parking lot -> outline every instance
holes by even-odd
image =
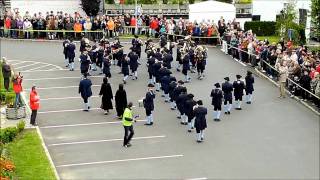
[[[209,112],[207,119],[208,127],[205,132],[205,141],[199,144],[195,140],[195,132],[188,133],[186,126],[180,125],[180,121],[176,117],[176,111],[172,111],[158,92],[156,99],[154,116],[155,122],[154,126],[148,127],[143,125],[145,121],[145,113],[143,108],[138,107],[138,100],[145,96],[147,81],[146,62],[144,52],[138,72],[139,79],[135,81],[129,80],[125,88],[129,100],[135,104],[134,113],[141,115],[134,125],[135,135],[130,148],[122,148],[123,127],[114,110],[108,115],[104,115],[100,107],[101,99],[98,95],[103,77],[96,72],[90,78],[93,84],[93,96],[91,100],[91,112],[82,112],[83,104],[77,89],[81,75],[76,61],[76,71],[71,72],[64,68],[64,61],[62,51],[62,43],[50,42],[18,42],[1,40],[1,56],[6,56],[17,71],[21,71],[24,77],[23,87],[27,96],[32,85],[36,85],[41,98],[39,114],[37,118],[41,133],[61,179],[215,179],[268,179],[272,178],[281,179],[312,179],[319,178],[319,117],[293,99],[278,99],[278,89],[267,81],[256,76],[254,100],[252,106],[244,103],[242,111],[232,111],[230,116],[222,116],[222,122],[213,122],[210,93],[214,83],[223,82],[223,78],[228,75],[233,82],[236,74],[246,75],[247,67],[234,61],[229,57],[225,55],[217,48],[210,48],[208,64],[206,68],[206,76],[204,80],[196,80],[196,75],[192,73],[192,82],[186,85],[189,92],[193,93],[196,99],[202,99]],[[110,81],[114,95],[123,76],[118,74],[119,68],[115,66],[112,69],[112,77]],[[178,79],[182,79],[182,74],[172,70]],[[126,52],[130,48],[126,45]]]

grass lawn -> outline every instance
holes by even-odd
[[[276,42],[274,43],[278,43],[280,39],[280,37],[278,36],[258,36],[256,37],[260,40],[268,39],[269,41],[269,43]]]
[[[16,167],[15,176],[18,179],[34,179],[32,180],[38,179],[42,179],[51,180],[56,179],[53,170],[41,144],[41,141],[35,129],[30,130],[24,130],[13,142],[8,144],[7,146],[10,156]]]

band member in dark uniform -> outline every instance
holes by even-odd
[[[155,96],[154,89],[153,91],[154,86],[153,84],[149,84],[148,87],[148,92],[147,92],[145,97],[143,101],[144,106],[146,113],[147,119],[147,123],[144,125],[153,125],[153,118],[152,111],[154,111],[154,100]]]
[[[220,121],[221,108],[222,104],[223,93],[221,89],[220,90],[220,85],[221,84],[217,83],[215,84],[214,84],[216,88],[212,90],[211,95],[210,95],[212,98],[212,103],[211,103],[214,107],[213,118],[214,116],[214,121]]]
[[[80,56],[79,60],[80,62],[80,66],[81,74],[83,75],[85,74],[89,76],[89,72],[88,74],[90,64],[91,62],[90,58],[88,54],[88,52],[85,48]]]
[[[252,96],[254,89],[253,85],[254,83],[254,77],[252,76],[252,72],[250,71],[248,71],[246,76],[245,79],[245,84],[246,98],[246,102],[247,104],[251,104],[252,102]]]
[[[136,38],[132,39],[132,48],[134,49],[132,49],[138,56],[140,60],[141,57],[141,49],[142,43],[141,39],[139,39],[138,35],[133,36]]]
[[[194,120],[194,115],[193,110],[194,106],[198,103],[193,99],[194,95],[192,94],[188,94],[187,96],[188,98],[186,102],[185,103],[185,109],[188,120],[188,132],[191,132],[193,128]]]
[[[230,80],[229,77],[224,77],[225,81],[226,82],[222,83],[222,90],[224,94],[224,110],[225,114],[230,114],[230,113],[232,106],[232,97],[233,85],[228,81]]]
[[[236,103],[236,108],[234,109],[238,110],[241,110],[241,105],[243,94],[243,90],[245,89],[245,85],[243,81],[241,79],[242,76],[240,75],[236,75],[237,80],[235,81],[234,81],[233,85],[234,91],[234,95]]]
[[[197,100],[197,106],[195,108],[193,114],[194,112],[195,119],[195,123],[194,127],[196,128],[197,138],[197,142],[199,143],[203,141],[204,139],[204,129],[208,128],[207,127],[206,117],[207,113],[207,108],[203,107],[203,103],[200,99],[198,102]]]
[[[68,67],[69,65],[67,52],[67,48],[69,43],[69,39],[67,39],[63,41],[63,52],[65,59],[65,67]]]
[[[105,55],[103,59],[103,74],[105,74],[105,77],[110,78],[111,78],[111,73],[110,69],[111,63],[111,55]]]
[[[153,66],[155,63],[155,58],[151,56],[151,57],[148,58],[147,64],[148,68],[149,80],[149,84],[152,83],[150,84],[155,84],[155,79],[153,70]]]
[[[74,71],[74,64],[75,52],[76,46],[72,39],[70,39],[70,41],[67,45],[67,51],[68,61],[69,65],[68,63],[69,69],[70,71]]]
[[[170,54],[169,50],[165,50],[163,55],[163,59],[164,65],[168,68],[166,69],[171,69],[171,62],[173,61],[173,57],[171,53]]]
[[[126,81],[129,75],[129,57],[125,54],[123,54],[122,64],[121,69],[122,67],[122,73],[124,77],[123,79],[123,83],[126,84]]]
[[[132,50],[128,55],[129,59],[129,63],[131,72],[132,79],[134,80],[138,79],[137,74],[138,76],[137,69],[139,65],[138,60],[139,58],[135,51]]]

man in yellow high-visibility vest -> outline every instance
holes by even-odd
[[[129,147],[131,146],[130,141],[132,138],[134,134],[133,125],[132,126],[134,119],[132,109],[133,104],[131,103],[133,102],[129,102],[128,105],[123,114],[122,123],[124,127],[125,132],[123,144],[124,147]]]

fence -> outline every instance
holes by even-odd
[[[137,28],[134,26],[124,26],[112,31],[106,30],[100,30],[90,31],[82,30],[84,31],[64,30],[38,30],[8,29],[0,29],[0,37],[12,38],[21,39],[62,39],[71,38],[79,40],[83,35],[91,40],[98,40],[104,37],[116,37],[120,36],[125,37],[129,37],[126,35],[132,35],[136,34],[141,35],[149,35],[152,37],[158,37],[159,33],[155,31],[150,29],[149,26],[138,26]],[[204,37],[206,36],[192,36],[191,38],[198,43],[203,44],[221,44],[220,37],[218,36]],[[182,39],[186,37],[185,35],[177,34],[172,34],[164,33],[170,40],[175,41],[179,39]]]
[[[223,41],[222,45],[222,49],[226,54],[230,54],[230,55],[234,56],[236,55],[233,53],[240,53],[235,56],[237,56],[241,56],[241,53],[244,53],[248,55],[248,60],[251,60],[255,58],[255,60],[251,61],[252,66],[254,66],[258,65],[259,69],[265,69],[270,72],[277,77],[279,73],[278,69],[275,68],[275,67],[265,60],[259,57],[259,62],[256,61],[258,55],[250,53],[247,51],[234,47],[230,45],[225,41]],[[315,93],[310,90],[312,89],[307,89],[303,87],[299,84],[297,80],[296,80],[289,77],[287,79],[286,87],[290,94],[298,97],[300,96],[304,97],[309,100],[313,100],[314,104],[316,104],[320,111],[320,97],[315,94]],[[299,90],[301,90],[300,92],[299,94]],[[241,59],[240,57],[239,60]]]

